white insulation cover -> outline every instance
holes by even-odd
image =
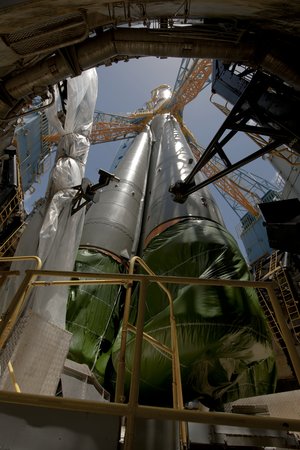
[[[93,123],[93,117],[97,96],[98,82],[96,69],[91,69],[84,72],[79,76],[68,80],[67,90],[68,94],[65,123],[63,127],[57,116],[57,104],[49,109],[48,120],[61,136],[58,146],[55,165],[50,174],[46,197],[46,203],[38,210],[28,226],[19,243],[16,254],[21,255],[35,255],[39,256],[43,264],[42,268],[46,270],[73,270],[76,255],[82,231],[85,212],[85,207],[71,216],[72,201],[76,191],[72,187],[80,185],[83,177],[90,144],[88,137]],[[67,287],[50,286],[45,288],[37,288],[33,290],[29,302],[29,306],[44,319],[64,329],[67,299]],[[15,287],[11,286],[12,290],[6,286],[6,300],[1,304],[0,312],[4,312],[7,308],[10,300],[15,291]],[[15,264],[14,269],[20,269],[20,265]]]

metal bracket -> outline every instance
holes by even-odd
[[[120,181],[120,179],[114,175],[99,168],[98,174],[100,175],[98,183],[93,185],[89,179],[83,178],[81,185],[75,186],[72,188],[78,191],[77,192],[73,200],[72,205],[71,216],[77,212],[89,203],[94,202],[95,204],[95,195],[98,190],[108,185],[110,181],[114,180],[116,181]]]

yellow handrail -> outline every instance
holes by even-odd
[[[0,323],[0,350],[4,346],[14,327],[23,309],[25,302],[26,295],[31,286],[30,282],[31,282],[35,275],[26,273],[24,278],[10,304]],[[17,256],[13,257],[0,257],[0,262],[30,261],[34,261],[35,263],[36,270],[40,270],[42,266],[42,262],[40,258],[36,256]]]
[[[0,392],[0,400],[9,403],[29,404],[33,406],[41,406],[53,408],[90,411],[102,414],[112,414],[127,418],[127,431],[131,430],[125,438],[126,450],[131,449],[132,440],[134,429],[134,422],[136,418],[151,418],[160,420],[190,421],[199,423],[220,424],[235,426],[243,426],[255,428],[289,429],[293,431],[300,431],[300,420],[293,420],[288,418],[252,417],[236,414],[206,412],[144,406],[138,404],[139,367],[142,355],[143,326],[145,307],[145,301],[147,285],[153,282],[184,285],[202,285],[225,286],[267,288],[272,305],[292,362],[296,377],[300,382],[300,358],[295,348],[291,333],[287,325],[275,293],[275,282],[213,279],[204,279],[184,277],[172,277],[138,274],[99,274],[82,272],[39,270],[28,270],[15,298],[18,303],[25,304],[26,296],[30,288],[41,286],[41,284],[54,285],[59,283],[54,277],[70,278],[66,284],[71,285],[80,278],[82,284],[108,283],[128,286],[131,289],[131,283],[136,281],[140,283],[140,288],[136,329],[135,350],[129,397],[129,402],[125,404],[118,403],[110,404],[75,400],[63,399],[12,392]],[[52,277],[50,281],[34,281],[34,277]]]
[[[40,270],[42,266],[42,262],[40,258],[38,256],[32,255],[29,256],[20,256],[4,257],[0,257],[0,262],[8,262],[27,261],[34,261],[36,262],[36,266],[35,268],[36,270]]]
[[[179,355],[177,335],[176,324],[173,305],[173,299],[168,289],[159,281],[155,281],[158,285],[166,294],[168,299],[170,311],[171,350],[170,350],[172,365],[172,381],[173,407],[176,409],[184,409]],[[132,283],[127,287],[125,302],[122,328],[120,349],[118,363],[116,386],[115,401],[124,401],[124,387],[125,365],[125,358],[127,335],[128,330],[137,329],[128,323],[129,319],[130,307],[132,291]],[[133,274],[135,265],[137,262],[149,275],[156,276],[156,275],[149,267],[144,260],[137,256],[135,256],[129,260],[129,274]],[[181,441],[185,447],[187,444],[187,430],[186,425],[180,422],[180,433]],[[151,345],[160,347],[164,351],[165,351],[159,342],[154,339],[143,332],[143,338],[148,341]],[[126,432],[130,434],[130,429]]]

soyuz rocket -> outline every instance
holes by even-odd
[[[81,271],[118,273],[126,272],[128,259],[138,253],[157,275],[244,280],[250,279],[247,266],[233,238],[226,229],[218,207],[207,187],[190,195],[184,203],[174,202],[168,186],[186,178],[196,161],[176,119],[171,114],[157,114],[130,145],[123,144],[111,168],[120,181],[111,183],[100,192],[99,201],[91,206],[87,213],[75,270]],[[169,284],[168,288],[172,294],[178,341],[184,402],[188,402],[199,397],[208,399],[220,408],[226,402],[242,397],[271,393],[275,390],[276,374],[269,331],[254,290],[249,288],[182,285]],[[73,334],[70,357],[81,363],[87,363],[103,385],[112,391],[118,359],[124,300],[123,288],[118,286],[101,285],[72,288],[69,298],[66,325]],[[169,357],[148,342],[143,342],[140,378],[140,403],[172,405],[171,377],[172,369]],[[169,306],[159,286],[152,284],[147,289],[145,325],[144,331],[166,345],[170,345]],[[126,351],[125,381],[128,388],[133,361],[134,334],[128,333]],[[134,300],[130,318],[135,324],[136,304]],[[204,179],[200,172],[195,178],[197,184]]]

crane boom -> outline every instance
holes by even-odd
[[[95,144],[120,140],[130,138],[136,136],[145,127],[144,123],[138,124],[130,122],[126,124],[122,123],[114,122],[97,122],[93,124],[92,131],[90,137],[91,144]]]
[[[190,144],[196,158],[200,158],[201,148],[197,143],[191,132],[183,122],[182,115],[184,107],[195,98],[199,93],[208,83],[212,68],[212,61],[209,59],[184,58],[182,61],[176,81],[174,90],[172,96],[160,104],[155,107],[151,101],[147,104],[147,108],[127,115],[114,114],[110,114],[102,112],[95,112],[94,121],[90,138],[91,144],[96,144],[120,140],[134,137],[141,132],[146,125],[157,114],[169,113],[175,116],[181,125],[184,133]],[[258,197],[243,185],[239,178],[232,173],[215,182],[215,186],[231,198],[231,200],[255,216],[259,215],[256,205],[258,201]],[[222,161],[215,157],[202,171],[208,177],[217,173],[224,168]],[[45,137],[46,141],[57,142],[58,136],[53,135]]]
[[[171,99],[171,113],[175,115],[179,114],[182,115],[182,111],[185,106],[190,102],[195,99],[202,89],[207,85],[212,69],[212,61],[209,59],[200,59],[194,61],[189,71],[183,79],[182,83],[174,93]]]

